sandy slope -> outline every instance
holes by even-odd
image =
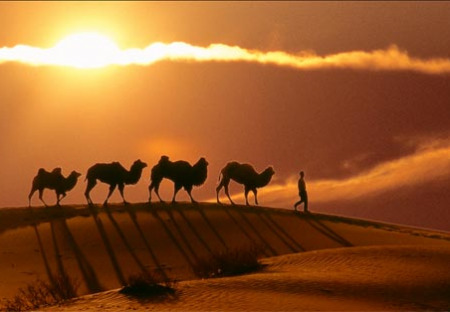
[[[69,303],[47,310],[70,311],[108,311],[131,310],[180,311],[259,311],[340,310],[344,311],[353,310],[449,310],[450,274],[448,267],[450,256],[450,248],[406,246],[374,246],[366,247],[341,248],[267,258],[262,261],[268,266],[260,273],[237,277],[182,282],[178,284],[176,296],[168,299],[140,301],[113,291],[79,298]]]
[[[81,281],[80,294],[119,288],[131,274],[156,270],[172,278],[185,281],[178,283],[177,298],[164,302],[140,302],[126,297],[114,291],[86,296],[57,309],[70,311],[107,309],[112,310],[136,309],[205,310],[327,310],[445,309],[449,307],[450,275],[450,234],[323,215],[304,215],[278,209],[219,206],[210,204],[188,205],[137,204],[130,206],[113,206],[107,211],[101,209],[96,213],[83,206],[55,208],[11,209],[0,209],[0,297],[11,298],[19,288],[38,278],[50,280],[54,275],[64,273]],[[208,256],[215,251],[250,245],[255,244],[264,247],[266,269],[260,273],[239,277],[197,281],[190,268],[197,258]]]

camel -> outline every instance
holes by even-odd
[[[45,206],[48,206],[43,199],[43,193],[45,188],[55,190],[57,200],[56,205],[60,207],[60,201],[65,197],[67,192],[74,188],[81,174],[73,170],[67,178],[62,175],[61,168],[56,168],[49,172],[42,168],[40,168],[32,183],[32,187],[28,197],[29,201],[29,207],[31,207],[31,199],[35,191],[39,190],[39,199],[43,202]]]
[[[216,189],[217,202],[220,204],[219,195],[220,190],[224,187],[225,189],[225,193],[230,201],[233,205],[235,204],[232,200],[229,194],[228,187],[231,179],[240,184],[244,184],[245,192],[246,205],[249,205],[248,199],[248,195],[249,191],[253,191],[255,199],[255,204],[258,205],[257,194],[257,189],[266,186],[270,181],[275,172],[273,168],[271,167],[266,168],[264,171],[258,174],[253,167],[249,164],[241,164],[237,162],[233,161],[226,164],[226,165],[221,171],[219,175],[219,184]]]
[[[154,189],[156,194],[161,202],[164,202],[159,195],[159,186],[163,179],[166,178],[174,182],[174,192],[172,200],[172,203],[175,203],[176,194],[182,187],[187,191],[192,203],[197,203],[193,198],[191,193],[193,186],[200,186],[206,181],[207,175],[207,169],[208,163],[205,158],[201,158],[192,166],[187,162],[182,160],[173,162],[169,160],[169,156],[162,156],[157,165],[154,166],[151,171],[151,183],[149,187],[149,202],[151,202],[152,190]]]
[[[86,176],[87,184],[85,192],[85,196],[89,205],[94,205],[89,194],[96,184],[98,179],[99,180],[109,185],[109,192],[103,204],[106,207],[108,200],[117,186],[119,190],[124,204],[128,204],[124,197],[124,189],[125,185],[133,185],[137,183],[142,175],[142,170],[148,165],[140,160],[136,160],[132,165],[129,171],[124,168],[119,162],[105,163],[98,163],[89,168]]]

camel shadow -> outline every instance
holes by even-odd
[[[303,218],[300,214],[297,213],[296,215],[303,220],[304,220],[312,227],[327,237],[336,242],[344,247],[349,247],[353,246],[353,244],[336,232],[328,226],[322,222],[321,223],[320,217],[310,213],[303,214]]]
[[[126,280],[124,276],[116,255],[109,239],[107,235],[102,222],[98,215],[98,209],[93,205],[88,205],[90,211],[103,243],[112,265],[118,281],[122,286],[126,286]]]
[[[205,240],[199,233],[195,227],[190,220],[186,216],[182,209],[179,207],[174,207],[174,208],[182,218],[188,226],[197,239],[201,244],[208,252],[210,255],[214,256],[214,253]]]
[[[241,209],[235,209],[241,217],[242,219],[257,237],[264,247],[263,251],[266,256],[277,256],[278,252],[271,246],[261,234],[250,221],[249,219],[244,212],[241,211]],[[271,254],[272,255],[266,254],[268,253],[264,250],[269,250]]]
[[[282,227],[275,221],[269,213],[265,211],[262,211],[258,213],[258,214],[260,218],[266,225],[289,249],[293,252],[305,251],[305,249]],[[266,218],[267,220],[263,219]]]
[[[220,241],[221,245],[227,250],[229,249],[225,241],[221,235],[219,233],[216,228],[211,222],[205,213],[202,207],[198,205],[197,210],[198,211],[205,222],[214,234],[216,238]]]
[[[93,293],[103,291],[104,289],[101,285],[93,268],[82,251],[80,247],[77,243],[74,237],[67,224],[66,219],[62,219],[57,221],[61,232],[64,237],[66,237],[67,242],[73,253],[77,262],[79,268],[84,280],[89,293]]]
[[[146,237],[137,219],[137,215],[136,214],[133,210],[131,206],[126,206],[126,210],[130,217],[140,236],[156,267],[156,271],[163,277],[164,281],[169,281],[169,278],[166,273],[161,263],[157,257],[155,253],[151,247],[149,242]]]
[[[104,209],[108,218],[118,234],[122,241],[126,249],[133,259],[142,272],[143,273],[150,276],[149,272],[145,266],[134,251],[127,238],[119,225],[113,216],[113,214],[108,206],[105,206]]]
[[[159,222],[170,239],[174,244],[177,249],[192,269],[194,268],[194,263],[189,256],[180,243],[169,228],[168,226],[161,217],[156,209],[152,209],[150,212],[153,217]]]
[[[165,211],[169,217],[171,222],[173,225],[176,231],[192,257],[194,259],[194,263],[198,263],[199,259],[191,244],[187,238],[187,234],[183,232],[172,212],[171,209],[166,209]]]

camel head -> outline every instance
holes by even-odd
[[[203,157],[201,157],[197,163],[198,164],[203,165],[201,166],[205,166],[209,165],[209,164],[205,158]]]
[[[133,163],[132,168],[135,168],[141,170],[146,167],[147,167],[147,164],[144,162],[143,162],[139,159],[137,160]]]
[[[75,177],[75,179],[78,179],[82,174],[78,172],[74,171],[72,171],[70,175],[71,176]]]
[[[264,170],[264,173],[271,177],[275,174],[275,172],[272,166],[269,167]]]

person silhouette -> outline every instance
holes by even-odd
[[[301,204],[302,202],[304,205],[304,212],[308,212],[308,198],[306,188],[306,184],[304,178],[304,173],[302,170],[300,173],[300,178],[298,182],[298,188],[300,200],[294,204],[295,211],[297,211],[297,206]]]

